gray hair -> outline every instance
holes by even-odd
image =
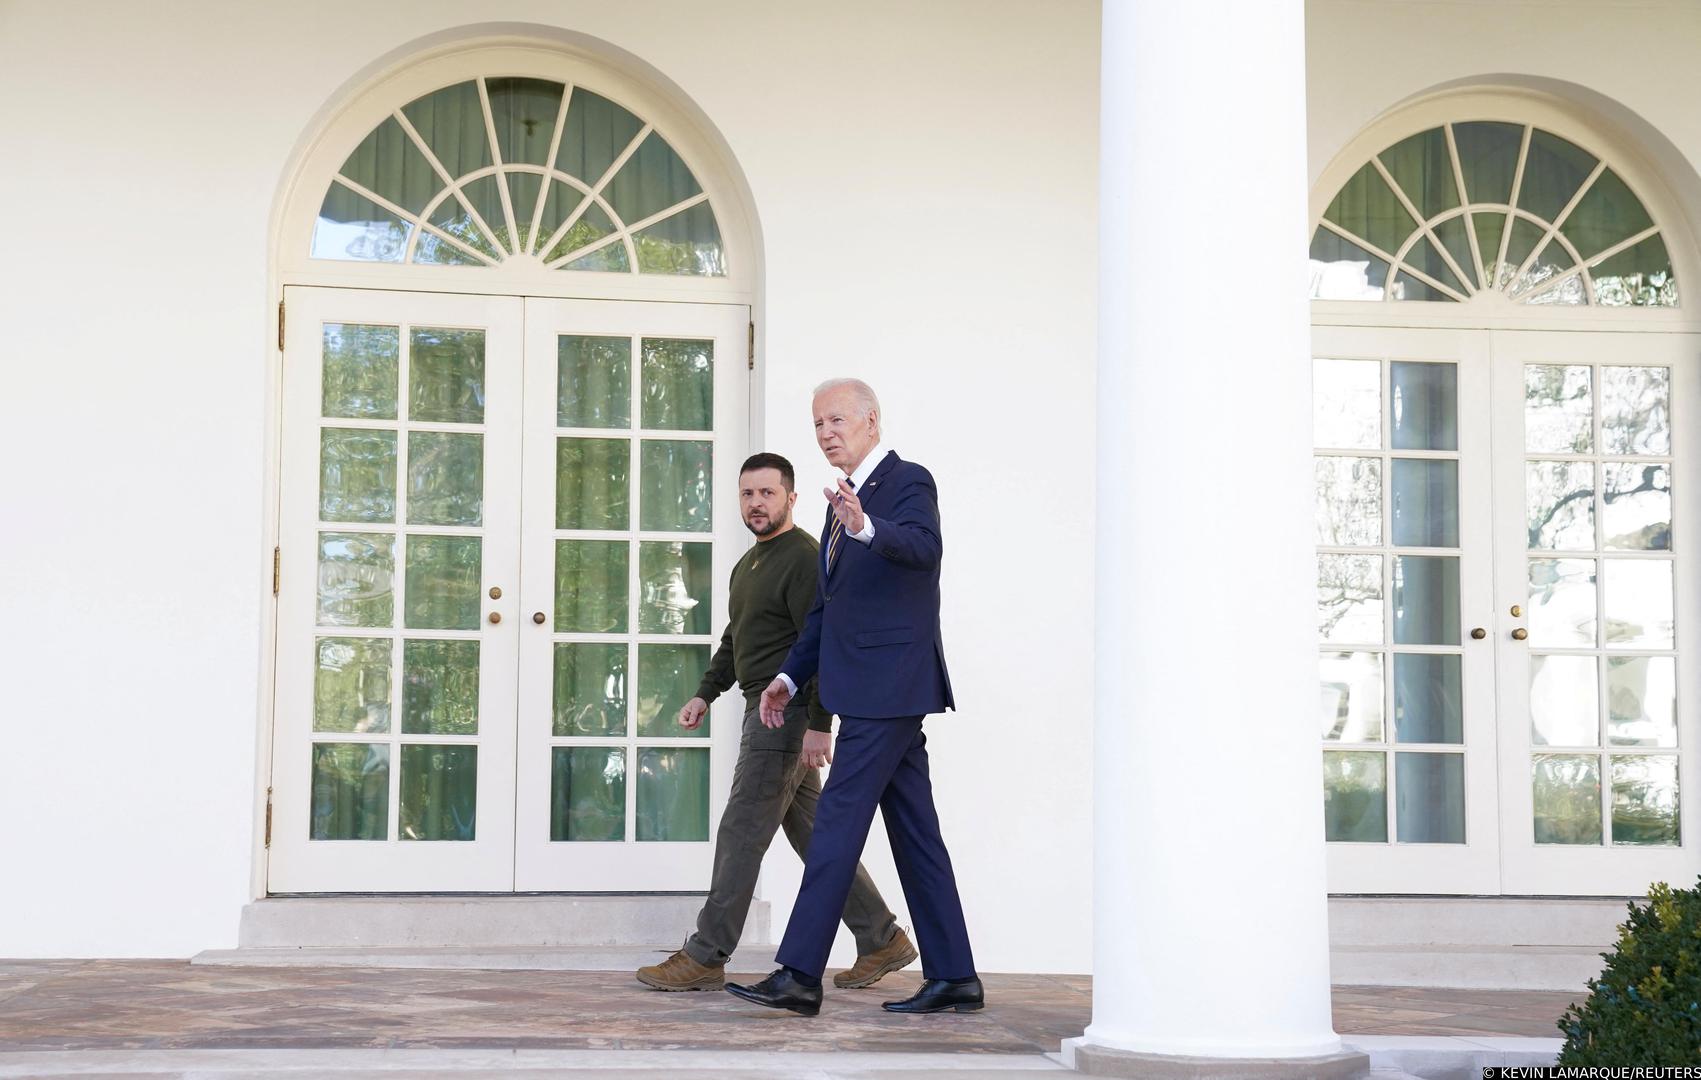
[[[879,430],[880,405],[872,387],[862,380],[853,378],[834,378],[822,382],[815,389],[811,398],[817,398],[826,393],[842,389],[851,391],[853,397],[862,410],[862,416],[876,416],[876,430]]]

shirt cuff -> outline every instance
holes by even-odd
[[[870,544],[875,535],[875,527],[874,520],[870,515],[865,515],[865,524],[862,530],[856,533],[850,534],[852,538],[866,545]]]
[[[784,682],[793,696],[797,694],[797,687],[794,681],[786,673],[782,672],[777,675],[778,679]]]

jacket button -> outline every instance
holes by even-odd
[[[832,598],[831,594],[826,594],[823,602],[830,602]]]

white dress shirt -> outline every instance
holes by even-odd
[[[891,450],[883,441],[878,442],[849,476],[854,493],[861,493],[867,480]],[[875,534],[873,518],[864,512],[864,527],[856,533],[845,532],[845,536],[866,545],[870,544]],[[794,696],[798,688],[790,676],[781,671],[777,677],[784,682]],[[829,487],[837,491],[838,481],[846,475],[841,472],[834,472]]]

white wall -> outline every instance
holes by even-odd
[[[807,493],[823,470],[807,424],[808,390],[826,376],[857,373],[883,391],[890,442],[939,476],[947,537],[945,635],[961,712],[929,724],[936,790],[983,969],[1084,971],[1089,963],[1092,361],[1094,346],[1097,5],[1085,2],[795,4],[781,1],[595,3],[545,0],[240,3],[187,0],[170,6],[0,1],[0,205],[7,208],[0,300],[6,319],[0,443],[7,528],[0,535],[0,819],[11,825],[0,844],[0,955],[180,955],[231,945],[250,884],[260,659],[270,541],[261,534],[269,335],[267,221],[290,154],[316,115],[352,75],[408,41],[477,20],[552,24],[607,40],[670,76],[720,128],[751,183],[765,241],[768,445],[803,465]],[[782,925],[800,872],[782,842],[764,883]],[[894,902],[900,897],[883,837],[875,834],[867,860]],[[819,521],[820,496],[805,494],[802,520]]]

